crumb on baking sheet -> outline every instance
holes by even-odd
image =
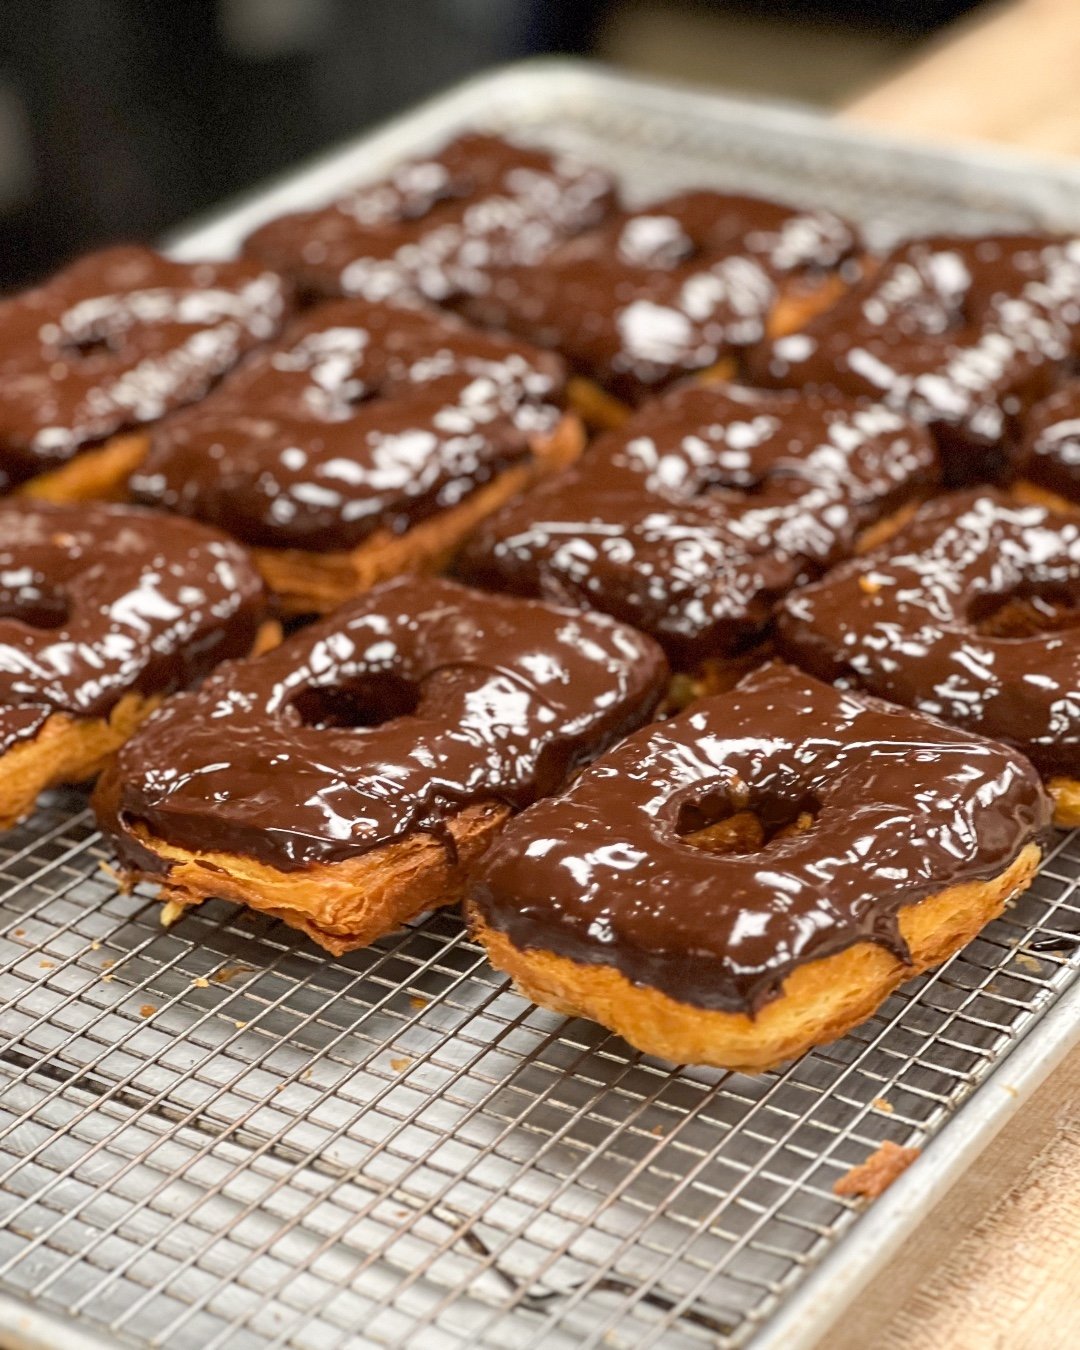
[[[150,1018],[156,1013],[157,1009],[155,1005],[146,1003],[140,1006],[139,1011],[140,1018]]]
[[[839,1196],[852,1197],[877,1198],[912,1164],[921,1152],[918,1148],[901,1146],[887,1139],[864,1162],[853,1167],[833,1185],[833,1192]]]
[[[209,977],[212,983],[223,984],[242,974],[254,973],[257,968],[251,965],[243,963],[236,963],[222,966]]]
[[[886,1099],[882,1097],[874,1097],[871,1104],[879,1111],[889,1114],[893,1113],[894,1109],[893,1105]]]
[[[390,1068],[396,1072],[402,1072],[410,1067],[412,1061],[410,1057],[405,1056],[390,1059]]]

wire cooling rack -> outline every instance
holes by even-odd
[[[859,1278],[906,1232],[1023,1090],[1076,1038],[1080,929],[1080,835],[1061,836],[1033,888],[947,966],[902,988],[853,1035],[761,1077],[672,1067],[639,1055],[597,1026],[541,1011],[512,993],[448,911],[336,961],[264,917],[211,902],[164,931],[148,893],[119,894],[82,795],[55,793],[31,823],[0,838],[0,1343],[30,1346],[258,1350],[381,1346],[554,1348],[808,1345],[856,1292]],[[640,179],[673,163],[671,123],[697,134],[683,170],[707,181],[785,173],[784,163],[843,180],[849,197],[879,200],[880,148],[798,115],[665,92],[597,73],[557,67],[504,73],[453,96],[188,237],[190,251],[226,249],[256,216],[343,186],[343,177],[469,119],[547,126],[549,136],[578,136]],[[1067,175],[896,150],[905,208],[1000,220],[1080,200]],[[930,1149],[867,1214],[832,1192],[835,1181],[887,1139]]]

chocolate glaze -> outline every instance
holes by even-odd
[[[1080,501],[1080,381],[1072,380],[1035,407],[1026,422],[1020,451],[1018,468],[1021,476],[1071,501]]]
[[[171,410],[198,398],[252,346],[277,334],[286,308],[282,279],[251,262],[181,263],[168,260],[142,245],[112,247],[76,261],[41,286],[0,301],[0,490],[70,459],[80,449],[125,430],[156,420]]]
[[[186,521],[165,519],[135,508],[86,503],[67,505],[10,501],[0,503],[0,753],[37,734],[52,713],[65,713],[80,719],[105,717],[125,693],[167,693],[202,677],[217,661],[249,652],[265,610],[263,585],[242,548],[217,533]]]
[[[778,617],[780,650],[816,676],[863,689],[1020,748],[1045,773],[1080,777],[1080,519],[1058,515],[1038,506],[1019,506],[993,490],[974,490],[932,502],[895,538],[879,550],[835,569],[826,579],[790,596]]]
[[[459,559],[460,572],[476,584],[607,612],[655,636],[677,667],[691,668],[708,658],[731,656],[759,638],[780,595],[852,551],[862,530],[933,488],[938,478],[937,456],[926,432],[887,408],[857,406],[843,399],[772,394],[730,386],[698,384],[675,391],[638,412],[622,429],[599,440],[581,465],[497,512],[476,532]]]
[[[552,432],[558,420],[564,373],[560,359],[520,342],[471,330],[453,317],[430,310],[352,300],[325,303],[292,325],[280,342],[253,355],[202,402],[155,428],[148,457],[130,482],[134,498],[219,525],[252,544],[323,551],[352,548],[379,528],[401,534],[420,519],[453,505],[528,453],[533,441]]]
[[[386,180],[362,187],[328,206],[272,220],[254,232],[245,243],[245,252],[292,276],[308,291],[323,295],[358,295],[379,301],[406,291],[440,303],[486,290],[492,270],[514,264],[531,266],[558,242],[599,221],[613,203],[613,180],[605,172],[564,156],[516,146],[496,136],[473,133],[459,137],[430,158],[401,164]]]
[[[752,1013],[777,994],[792,969],[869,939],[906,960],[908,954],[897,923],[900,909],[956,883],[994,877],[1049,826],[1050,805],[1031,766],[1013,751],[876,700],[833,689],[776,664],[753,674],[731,693],[703,700],[675,719],[639,731],[588,769],[564,795],[538,804],[511,823],[480,864],[471,893],[482,918],[520,949],[541,949],[588,964],[613,966],[630,980],[705,1009]],[[747,810],[757,813],[770,837],[758,850],[720,855],[693,846],[682,837],[704,825]],[[778,834],[804,811],[815,816],[803,833]]]
[[[698,191],[672,197],[636,212],[615,214],[606,224],[559,247],[541,265],[507,269],[484,294],[468,303],[469,316],[559,350],[573,366],[628,402],[637,403],[678,376],[712,366],[725,355],[760,341],[783,283],[835,269],[856,247],[852,229],[829,212],[801,211],[758,199]]]
[[[835,389],[880,400],[932,427],[941,444],[950,483],[1009,472],[1020,418],[1033,401],[1045,394],[1080,341],[1080,240],[1033,235],[972,238],[941,236],[908,242],[892,252],[835,306],[811,321],[803,331],[764,344],[748,357],[749,374],[753,383]]]
[[[117,791],[102,825],[113,834],[121,859],[146,870],[163,867],[129,832],[133,821],[145,822],[154,836],[188,849],[242,854],[286,871],[354,856],[416,830],[432,831],[453,849],[443,823],[467,805],[501,801],[516,809],[560,787],[575,769],[649,717],[667,681],[662,654],[647,638],[603,618],[480,594],[443,580],[402,578],[384,584],[293,636],[269,655],[220,670],[196,692],[172,699],[124,748],[116,770]]]

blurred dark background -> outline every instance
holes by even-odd
[[[487,65],[543,53],[587,54],[646,72],[830,105],[884,74],[939,26],[976,6],[969,0],[540,0],[4,0],[0,30],[0,286],[7,288],[35,278],[85,246],[116,237],[152,237],[173,224]]]

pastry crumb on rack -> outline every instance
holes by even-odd
[[[852,1167],[846,1174],[837,1180],[833,1187],[834,1194],[842,1197],[876,1199],[892,1185],[920,1155],[921,1150],[916,1147],[904,1147],[886,1139],[865,1161]]]

